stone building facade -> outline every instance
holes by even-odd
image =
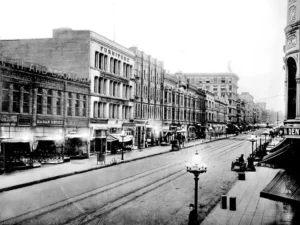
[[[74,74],[70,74],[55,70],[45,66],[3,56],[0,56],[0,88],[1,92],[0,105],[0,138],[27,139],[31,139],[35,137],[50,137],[54,140],[59,139],[64,139],[69,132],[76,132],[85,135],[89,134],[89,89],[90,83],[88,79],[81,79],[74,78]],[[90,156],[88,151],[86,156]]]
[[[237,124],[237,111],[236,106],[237,102],[238,90],[238,83],[239,77],[235,73],[229,72],[227,73],[185,73],[182,75],[189,79],[190,79],[191,83],[196,84],[198,88],[209,91],[213,93],[216,93],[224,98],[225,94],[228,99],[228,123]]]

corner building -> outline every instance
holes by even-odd
[[[287,25],[285,29],[286,43],[284,47],[285,56],[284,60],[285,76],[285,115],[286,117],[284,123],[285,128],[284,131],[286,137],[293,140],[293,143],[295,147],[300,144],[299,140],[300,138],[300,70],[299,72],[300,56],[299,36],[300,28],[300,0],[288,0],[287,15]]]

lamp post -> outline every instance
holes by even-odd
[[[252,142],[252,158],[253,156],[253,146],[254,142],[256,142],[257,141],[255,137],[255,135],[251,135],[251,139],[250,137],[249,141]]]
[[[123,130],[122,129],[120,137],[121,135],[122,138],[122,156],[121,160],[124,160],[124,155],[123,151],[124,147],[124,138],[126,135],[125,131]]]
[[[194,177],[195,183],[195,200],[194,198],[195,209],[197,217],[197,222],[198,220],[198,185],[199,175],[207,171],[207,168],[205,164],[203,164],[200,156],[197,151],[193,157],[191,162],[189,162],[186,164],[187,172],[194,174],[195,178]]]

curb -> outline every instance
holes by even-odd
[[[168,150],[170,151],[161,152],[149,155],[131,159],[117,162],[118,163],[113,164],[109,164],[97,167],[85,169],[80,171],[76,171],[69,173],[64,174],[46,178],[25,183],[3,188],[0,189],[0,193],[3,192],[17,189],[33,185],[45,182],[62,178],[79,174],[89,172],[91,171],[105,168],[121,164],[139,160],[154,156],[160,155],[172,152],[172,150]],[[217,139],[192,145],[180,148],[183,149],[190,148],[196,146],[206,143],[225,139],[229,138],[224,137],[224,138]]]

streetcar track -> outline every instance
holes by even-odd
[[[120,198],[114,200],[104,205],[99,208],[92,211],[92,215],[88,212],[83,215],[77,216],[79,217],[75,219],[77,220],[81,217],[85,217],[76,223],[77,224],[87,224],[96,219],[99,219],[98,223],[99,222],[103,221],[104,218],[112,212],[118,208],[123,206],[129,203],[150,192],[186,174],[186,171],[182,171],[182,169],[175,171],[171,176],[168,176],[162,179],[158,180],[135,191],[133,191]],[[75,224],[73,219],[64,224],[64,225],[69,224]],[[92,218],[88,220],[84,221],[86,218],[87,214]],[[107,209],[106,205],[107,206],[113,204],[114,202],[117,206],[111,206]],[[125,201],[121,198],[124,198],[126,197]],[[142,193],[137,193],[137,192],[141,192]],[[142,189],[146,189],[145,191]],[[120,202],[122,203],[118,203],[118,201]]]
[[[179,164],[183,163],[182,160],[169,164],[164,165],[157,168],[148,170],[143,172],[144,173],[137,174],[127,177],[120,181],[114,182],[101,187],[95,188],[87,192],[76,195],[58,202],[53,203],[44,207],[24,213],[12,218],[0,222],[2,223],[4,222],[11,223],[18,223],[25,222],[31,220],[31,221],[44,215],[47,213],[52,212],[59,210],[64,207],[79,202],[97,195],[102,194],[108,191],[121,186],[150,175],[158,171],[165,170],[173,167]],[[231,141],[229,143],[217,145],[217,143],[211,147],[212,144],[204,146],[200,151],[206,155],[210,154],[215,151],[220,149],[221,146],[227,149],[208,158],[215,158],[244,144],[245,142],[236,144],[236,141]],[[104,208],[108,205],[127,197],[132,194],[136,193],[145,188],[149,187],[150,184],[127,193],[123,196],[121,196],[114,200],[104,204],[100,209],[98,208],[95,210],[85,212],[77,217],[70,219],[65,223],[69,223],[83,216],[84,216],[83,220],[92,213],[95,213]],[[128,203],[133,200],[129,200],[128,202],[114,208],[104,213],[102,217],[107,214],[108,214],[116,208]],[[150,185],[152,185],[165,179],[171,175],[167,175],[169,176],[161,178],[158,180],[156,180],[152,183]],[[172,175],[179,173],[182,169],[175,171]],[[144,193],[145,194],[153,190],[155,190],[151,189]],[[136,197],[135,199],[143,195],[143,194]],[[181,176],[186,173],[184,172]],[[168,182],[167,180],[164,184]],[[184,150],[187,152],[187,149]],[[156,187],[155,189],[161,186]]]

